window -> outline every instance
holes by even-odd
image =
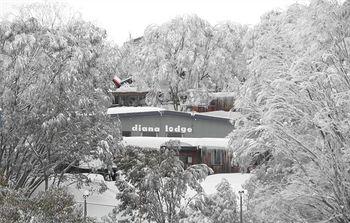
[[[157,132],[142,132],[142,136],[145,137],[157,137]]]
[[[183,162],[185,170],[188,166],[189,166],[193,164],[193,161],[192,156],[185,155],[183,156],[179,156],[179,159]]]
[[[186,167],[188,161],[187,156],[179,156],[179,158],[183,163]]]
[[[122,131],[122,136],[125,137],[131,137],[131,131]]]
[[[223,151],[221,150],[213,150],[211,157],[212,159],[212,165],[222,165],[223,163]]]
[[[182,133],[172,132],[168,132],[167,135],[167,137],[181,137],[184,135]]]
[[[188,156],[187,158],[187,162],[188,164],[192,164],[193,161],[192,156]]]

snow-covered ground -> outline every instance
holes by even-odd
[[[86,199],[87,203],[87,212],[89,217],[95,217],[98,219],[109,214],[118,203],[118,201],[116,198],[116,194],[118,191],[115,185],[115,181],[105,181],[101,175],[93,174],[88,174],[88,176],[94,184],[88,187],[84,186],[78,190],[75,183],[67,187],[68,191],[73,194],[75,199],[77,203],[83,204],[84,199],[83,198],[83,194],[85,190],[89,190],[90,194]],[[101,193],[98,191],[100,187],[99,183],[103,183],[107,186],[107,190]]]
[[[82,204],[83,200],[83,194],[85,190],[89,190],[90,194],[87,198],[87,210],[88,216],[95,217],[98,219],[106,215],[118,204],[118,200],[115,199],[117,189],[115,186],[113,181],[105,181],[101,175],[93,174],[87,174],[87,175],[91,181],[91,186],[83,186],[78,190],[76,183],[71,183],[67,188],[69,192],[73,194],[77,203]],[[232,173],[228,173],[226,174],[216,174],[208,176],[205,180],[201,183],[204,189],[207,194],[211,194],[216,191],[215,186],[220,183],[223,178],[227,179],[231,185],[234,191],[238,193],[238,191],[242,189],[242,185],[248,180],[251,175],[250,174]],[[109,188],[102,193],[97,192],[99,187],[102,182]]]
[[[216,185],[220,183],[223,178],[227,179],[228,181],[231,185],[234,191],[238,193],[239,190],[242,190],[242,185],[250,178],[251,174],[233,173],[227,173],[225,174],[216,174],[208,176],[202,184],[201,184],[204,190],[207,194],[212,194],[216,192]]]
[[[74,176],[70,174],[65,174],[66,180],[62,183],[62,187],[67,189],[67,191],[73,195],[76,202],[82,209],[83,207],[84,199],[83,195],[85,191],[89,191],[89,195],[86,199],[87,203],[88,216],[92,217],[96,217],[98,219],[104,216],[109,214],[118,203],[116,199],[116,194],[118,191],[115,185],[115,181],[105,181],[102,175],[96,174],[84,174],[88,179],[88,184],[79,183]],[[39,186],[39,187],[33,195],[34,195],[39,191],[44,191],[44,183]],[[106,190],[100,191],[103,187]],[[53,182],[50,180],[50,184]]]

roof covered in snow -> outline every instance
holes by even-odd
[[[202,148],[212,149],[219,148],[224,148],[225,149],[229,147],[229,138],[186,138],[164,137],[124,137],[122,143],[125,145],[136,146],[146,148],[153,148],[157,149],[164,145],[167,142],[171,140],[176,140],[180,141],[180,145],[183,146],[194,146]]]
[[[124,85],[123,85],[117,89],[116,90],[112,90],[108,91],[111,93],[115,93],[132,92],[147,92],[150,90],[145,88],[140,89],[139,87],[132,85],[126,84]]]
[[[226,118],[230,119],[231,118],[230,115],[231,117],[231,112],[227,111],[225,111],[219,110],[221,111],[216,111],[206,112],[198,113],[196,114],[202,115],[216,117],[222,118]]]
[[[124,107],[114,107],[108,108],[107,113],[108,114],[112,115],[113,114],[123,114],[136,113],[153,112],[158,112],[163,111],[166,109],[155,107],[126,107],[122,106]]]
[[[206,119],[212,119],[226,121],[231,119],[229,112],[222,111],[208,112],[201,113],[193,112],[187,112],[173,111],[162,108],[154,107],[127,107],[121,106],[123,107],[114,107],[108,108],[107,113],[107,114],[112,115],[126,116],[141,115],[159,115],[159,113],[162,115],[172,115],[190,117]]]

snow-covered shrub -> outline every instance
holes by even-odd
[[[45,223],[49,222],[56,223],[80,223],[84,222],[82,215],[81,207],[76,206],[72,196],[62,189],[51,189],[45,192],[41,193],[34,197],[29,198],[24,195],[23,191],[17,191],[2,187],[0,189],[0,222],[4,222],[8,223],[12,222],[23,223],[29,222],[34,223]],[[88,222],[93,222],[93,219],[88,219]]]
[[[216,187],[216,193],[210,195],[202,194],[194,198],[189,204],[189,206],[186,211],[186,217],[180,220],[181,223],[194,223],[198,222],[215,223],[234,223],[239,222],[239,211],[237,205],[237,197],[228,181],[224,178]]]
[[[120,192],[116,196],[122,201],[117,210],[126,215],[131,216],[131,221],[138,219],[143,219],[161,223],[168,222],[178,222],[182,216],[182,210],[186,193],[189,187],[198,193],[204,192],[199,182],[204,179],[212,170],[205,165],[193,165],[185,169],[183,164],[178,156],[179,141],[171,141],[159,150],[148,150],[140,148],[129,147],[124,150],[117,159],[116,163],[120,171],[116,184]]]

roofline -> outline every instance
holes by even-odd
[[[230,118],[221,117],[217,117],[199,114],[197,113],[190,113],[175,111],[163,110],[159,110],[161,111],[153,111],[139,112],[135,112],[116,114],[109,114],[113,116],[125,117],[144,116],[161,115],[159,116],[166,115],[172,115],[186,117],[203,119],[208,120],[215,120],[226,121],[224,122],[231,120]]]
[[[126,91],[119,90],[121,91],[111,91],[108,93],[115,94],[125,94],[129,93],[142,94],[146,94],[150,91],[130,91],[124,90]]]

